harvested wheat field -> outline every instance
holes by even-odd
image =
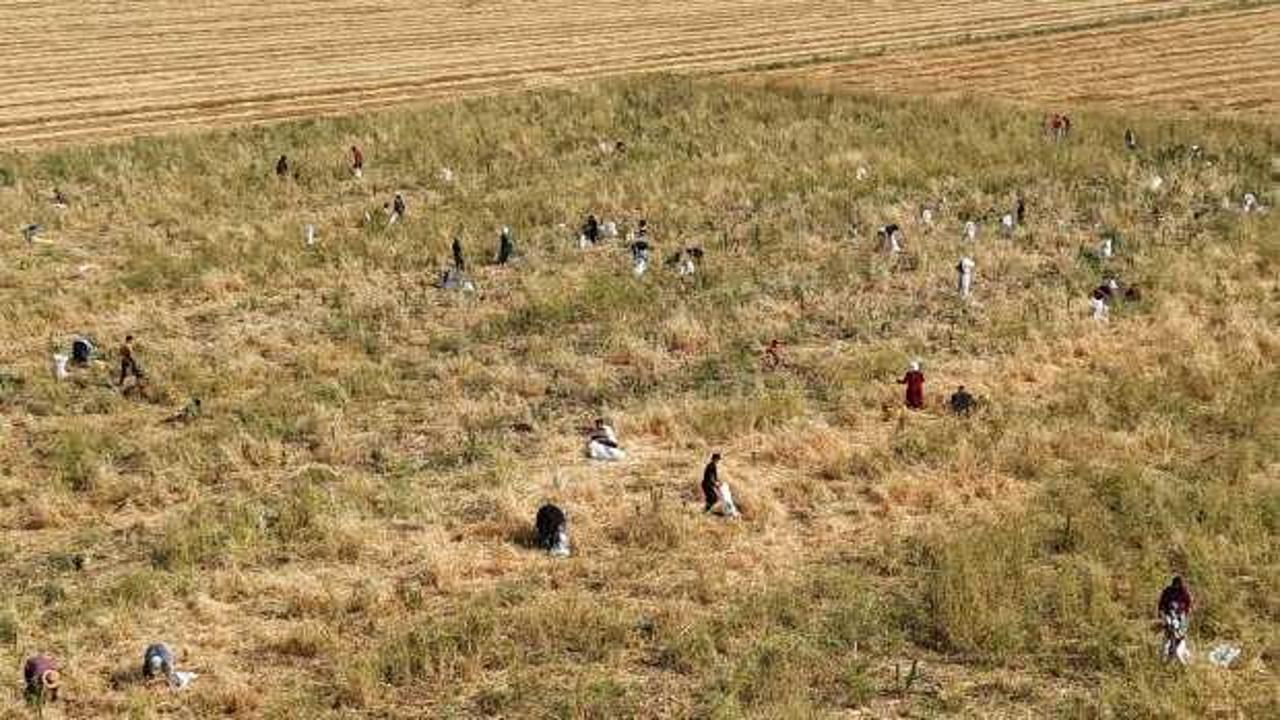
[[[0,227],[41,226],[27,241],[12,232],[0,246],[0,717],[28,717],[17,669],[30,653],[48,652],[62,664],[62,687],[43,717],[811,718],[816,717],[1265,717],[1277,714],[1275,667],[1280,650],[1277,236],[1269,158],[1278,151],[1271,129],[1236,121],[1080,112],[1071,138],[1055,144],[1040,131],[1040,112],[978,102],[860,98],[654,77],[252,128],[0,156]],[[1171,574],[1184,573],[1196,598],[1188,669],[1158,662],[1153,603]],[[580,250],[577,229],[589,211],[630,231],[649,219],[653,265],[639,277],[621,238]],[[552,558],[532,542],[534,512],[549,500],[568,512],[573,556]],[[713,450],[743,512],[737,521],[703,513],[699,479]],[[142,648],[168,642],[195,682],[179,692],[140,677]],[[585,457],[586,428],[600,415],[616,426],[627,458],[610,464]],[[96,341],[96,357],[58,380],[49,364],[80,333]],[[121,393],[119,344],[127,333],[147,379],[144,391]],[[1140,292],[1117,296],[1106,322],[1090,318],[1090,292],[1109,277]],[[905,411],[899,378],[914,357],[927,375],[923,410]],[[459,236],[475,292],[436,287]],[[977,262],[972,298],[957,297],[954,266],[963,254]],[[979,399],[971,417],[952,416],[946,398],[962,383]],[[696,245],[706,251],[692,276],[665,262],[677,249]],[[516,262],[492,263],[502,225],[514,230]],[[900,223],[903,252],[886,253],[875,228]],[[1010,234],[996,227],[1020,196],[1028,212]],[[1228,669],[1204,659],[1220,643],[1242,650]],[[403,220],[392,225],[381,208],[398,191],[406,198]],[[367,156],[362,179],[346,167],[351,144]],[[1252,190],[1263,208],[1246,213],[1241,198]]]
[[[1076,0],[1059,2],[926,0],[658,0],[653,2],[529,0],[432,3],[397,0],[324,0],[192,2],[185,0],[30,0],[0,4],[0,26],[6,34],[0,65],[0,147],[36,147],[102,138],[348,113],[417,100],[533,88],[613,75],[655,71],[692,72],[722,71],[1006,36],[1031,36],[1074,28],[1137,22],[1240,3],[1199,0]]]
[[[916,50],[890,50],[866,57],[772,73],[747,75],[749,79],[782,78],[791,82],[818,85],[828,90],[851,90],[905,94],[969,94],[1026,101],[1067,109],[1083,103],[1130,107],[1153,106],[1200,112],[1241,114],[1274,119],[1280,111],[1280,3],[1238,3],[1239,7],[1170,19],[1115,26],[1103,25],[1085,30],[994,39]]]

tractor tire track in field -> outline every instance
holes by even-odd
[[[621,0],[538,0],[419,3],[402,0],[229,0],[214,4],[193,4],[184,0],[53,0],[0,4],[0,24],[7,28],[6,52],[0,58],[0,147],[31,147],[178,130],[269,122],[294,117],[340,114],[432,98],[510,91],[562,82],[644,72],[726,72],[764,66],[797,65],[819,59],[954,44],[959,37],[978,44],[996,37],[1034,35],[1037,44],[1066,29],[1206,12],[1225,3],[1199,0],[1077,0],[1072,2],[877,0],[657,0],[645,4]],[[831,78],[834,72],[825,67],[814,72]]]

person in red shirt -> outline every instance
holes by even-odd
[[[358,146],[353,145],[351,148],[352,160],[352,171],[355,177],[358,178],[362,177],[364,158],[362,153]]]
[[[924,401],[923,390],[925,377],[920,368],[920,361],[911,361],[909,369],[903,378],[899,379],[897,383],[906,385],[905,402],[907,408],[915,410],[924,409]]]

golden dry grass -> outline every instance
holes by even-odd
[[[1026,101],[1067,111],[1082,104],[1161,108],[1273,118],[1280,112],[1280,5],[1268,2],[1174,19],[966,43],[920,50],[896,50],[852,60],[747,76],[753,80],[766,77],[837,90],[913,94],[974,95]]]
[[[1275,132],[1247,124],[1081,113],[1072,142],[1054,146],[1039,133],[1038,114],[985,104],[859,99],[658,79],[443,104],[363,117],[1,157],[0,224],[45,223],[42,243],[0,245],[0,584],[0,668],[44,648],[67,662],[67,695],[49,716],[693,717],[1010,716],[1266,715],[1275,708],[1277,548],[1277,216],[1244,217],[1230,207],[1246,189],[1266,189]],[[1168,672],[1154,662],[1149,605],[1169,572],[1186,572],[1202,602],[1194,642],[1237,641],[1247,653],[1236,671]],[[660,254],[687,242],[709,249],[704,271],[689,281],[660,268],[635,281],[620,248],[574,251],[571,230],[588,209],[626,221],[650,217]],[[204,676],[184,695],[152,692],[129,675],[145,643],[171,641]],[[747,518],[731,526],[701,517],[695,483],[710,449],[721,449]],[[522,544],[538,503],[559,501],[573,518],[577,556],[558,563]],[[115,342],[129,331],[154,382],[152,402],[123,399],[109,385]],[[581,427],[601,412],[615,418],[632,458],[611,468],[581,458]],[[108,357],[66,383],[51,380],[46,359],[76,331],[96,335]],[[1103,327],[1087,320],[1086,291],[1111,272],[1147,291]],[[461,299],[430,287],[461,228],[481,292]],[[923,356],[930,379],[928,412],[902,414],[895,379],[910,356]],[[869,230],[887,219],[903,222],[914,262],[900,265],[877,251]],[[962,381],[989,401],[979,417],[959,422],[941,410],[945,392]],[[1030,198],[1031,218],[1015,239],[995,238],[990,222],[1020,192]],[[398,188],[409,194],[408,222],[388,230],[358,223]],[[513,225],[524,259],[512,268],[485,267],[498,225]],[[954,299],[951,268],[961,251],[978,258],[978,302]],[[186,427],[160,423],[192,394],[205,399],[205,417]],[[1122,234],[1121,255],[1107,263],[1087,255],[1104,227]],[[758,352],[771,337],[787,341],[788,367],[764,371]],[[344,147],[363,144],[370,162],[362,183],[344,172]],[[270,168],[278,152],[291,155],[300,176],[280,182]],[[921,202],[937,203],[939,226],[930,233],[913,218]],[[958,238],[967,216],[987,226],[976,249]],[[1118,136],[1135,126],[1145,150],[1125,154]],[[627,140],[626,155],[600,153],[601,138]],[[302,247],[301,226],[319,224],[320,246]],[[48,206],[53,186],[72,197],[67,212]],[[4,714],[23,715],[15,691],[1,697]],[[922,659],[923,675],[908,685],[905,667]],[[1167,179],[1163,193],[1145,190],[1153,173]]]
[[[428,3],[399,0],[353,0],[193,3],[182,0],[141,2],[57,0],[50,2],[9,2],[0,7],[0,25],[6,37],[0,72],[0,147],[29,147],[213,126],[226,127],[291,118],[350,113],[422,99],[522,89],[630,73],[721,71],[902,48],[1115,23],[1236,4],[1198,0],[1075,0],[1068,2],[917,0],[826,2],[814,0],[662,0],[657,2],[529,0]]]

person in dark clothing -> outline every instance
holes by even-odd
[[[1131,152],[1137,149],[1136,137],[1132,129],[1126,129],[1124,136],[1124,141],[1126,149]]]
[[[1120,289],[1118,282],[1114,279],[1110,279],[1095,288],[1091,295],[1092,298],[1110,303],[1114,298],[1115,293]]]
[[[289,172],[289,164],[286,155],[281,155],[278,160],[275,167],[275,172],[278,177],[286,177]]]
[[[94,348],[91,342],[87,339],[83,337],[75,337],[72,343],[72,363],[78,365],[85,365],[90,362]]]
[[[452,255],[454,267],[459,272],[465,271],[465,261],[460,234],[455,236],[452,243]]]
[[[584,238],[592,245],[598,244],[600,237],[600,226],[598,221],[594,214],[589,214],[584,223],[581,233]]]
[[[43,704],[45,702],[56,701],[58,692],[60,675],[57,663],[52,657],[44,654],[38,654],[28,659],[24,665],[23,672],[25,696],[28,702]]]
[[[634,261],[638,261],[643,260],[647,262],[649,257],[650,246],[648,242],[642,239],[638,239],[631,243],[629,247]]]
[[[509,227],[503,227],[499,239],[499,246],[496,261],[497,265],[504,265],[514,257],[515,248],[511,231]]]
[[[1192,597],[1180,576],[1174,576],[1168,586],[1164,588],[1159,597],[1158,606],[1158,613],[1161,617],[1171,613],[1176,614],[1189,615],[1193,605]]]
[[[1024,224],[1026,209],[1025,199],[1019,196],[1016,203],[1015,210],[1015,219],[1018,226],[1022,226]]]
[[[1175,576],[1160,595],[1157,608],[1164,637],[1162,652],[1165,661],[1176,660],[1185,665],[1190,661],[1190,652],[1186,643],[1189,627],[1189,617],[1193,603],[1192,598],[1180,576]]]
[[[176,666],[173,654],[169,647],[163,643],[155,643],[147,647],[144,652],[142,672],[144,678],[149,679],[160,677],[167,679],[173,675]]]
[[[140,382],[143,380],[143,374],[133,355],[132,345],[133,339],[133,335],[128,335],[120,348],[121,370],[119,384],[123,385],[128,377],[132,376],[136,380]]]
[[[704,513],[709,513],[719,500],[719,491],[718,462],[721,458],[720,453],[714,453],[705,468],[701,486],[705,500]]]
[[[966,416],[970,415],[976,403],[975,399],[971,394],[967,392],[964,386],[959,386],[956,392],[949,398],[949,403],[952,413],[959,416]]]
[[[535,526],[538,546],[554,555],[566,556],[570,553],[566,513],[555,505],[548,503],[539,508],[535,520]]]
[[[906,384],[905,404],[907,408],[915,410],[924,409],[924,402],[923,389],[925,378],[921,370],[919,361],[913,361],[904,377],[898,380],[898,384]]]

